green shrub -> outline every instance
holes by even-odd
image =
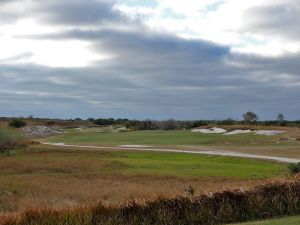
[[[0,128],[0,152],[5,152],[6,150],[9,154],[9,150],[10,150],[16,147],[21,145],[22,139],[20,135],[15,131],[11,129],[6,129],[2,128],[1,130]]]
[[[300,172],[300,162],[298,163],[290,163],[288,166],[289,172],[292,174],[296,174]]]
[[[15,118],[13,119],[9,122],[9,126],[16,128],[20,128],[24,126],[26,126],[26,122],[23,120],[19,118]]]

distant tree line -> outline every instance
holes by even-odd
[[[78,118],[65,120],[61,119],[37,118],[30,116],[26,118],[21,117],[19,118],[10,118],[0,117],[0,121],[8,121],[10,126],[15,128],[19,128],[26,125],[26,121],[41,123],[45,124],[47,126],[61,125],[71,127],[90,125],[105,126],[119,125],[127,127],[128,129],[139,130],[157,130],[159,129],[164,130],[187,129],[195,128],[197,127],[235,125],[250,125],[273,126],[283,126],[300,127],[300,120],[296,121],[290,121],[286,120],[283,114],[280,112],[274,120],[259,120],[259,116],[255,112],[249,111],[242,115],[243,120],[226,119],[224,120],[177,120],[171,119],[159,121],[157,120],[132,120],[128,119],[100,118],[92,118],[84,119]]]

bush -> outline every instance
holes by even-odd
[[[300,172],[300,162],[298,163],[290,163],[288,166],[289,172],[292,174],[296,174]]]
[[[6,150],[9,154],[9,150],[10,150],[18,146],[21,146],[22,144],[21,138],[19,134],[17,132],[10,129],[0,129],[0,152],[5,152]]]
[[[26,122],[23,120],[19,118],[14,118],[16,119],[12,119],[9,124],[9,126],[16,128],[20,128],[24,126],[26,126]]]

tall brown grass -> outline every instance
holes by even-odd
[[[170,199],[162,197],[152,201],[134,200],[129,201],[116,206],[106,206],[100,203],[95,205],[62,210],[49,209],[35,210],[27,210],[17,215],[8,215],[0,217],[0,225],[86,225],[189,225],[212,224],[220,224],[238,222],[290,215],[300,214],[300,182],[295,182],[273,183],[258,186],[251,190],[245,191],[228,191],[218,192],[208,195],[204,195],[192,197],[179,197]]]

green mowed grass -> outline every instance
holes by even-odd
[[[277,219],[268,220],[262,221],[251,222],[236,224],[234,225],[299,225],[300,223],[300,216],[295,216],[293,217],[288,217]]]
[[[164,176],[197,177],[222,177],[246,179],[255,178],[262,178],[283,175],[286,171],[286,166],[282,164],[251,159],[246,159],[231,157],[212,156],[177,153],[146,152],[130,151],[91,151],[68,149],[50,146],[43,146],[39,145],[15,152],[12,156],[0,156],[0,175],[22,175],[47,174],[51,175],[60,174],[77,174],[81,173],[94,174],[114,174],[137,175],[144,174]]]
[[[199,145],[206,146],[276,146],[284,145],[282,146],[300,145],[296,143],[275,143],[280,139],[281,135],[269,136],[249,134],[230,135],[210,134],[193,133],[187,130],[185,131],[140,131],[103,133],[97,132],[75,132],[64,134],[46,139],[47,141],[56,142],[60,142],[72,144],[111,145],[158,145],[162,146],[187,145],[195,146]]]

